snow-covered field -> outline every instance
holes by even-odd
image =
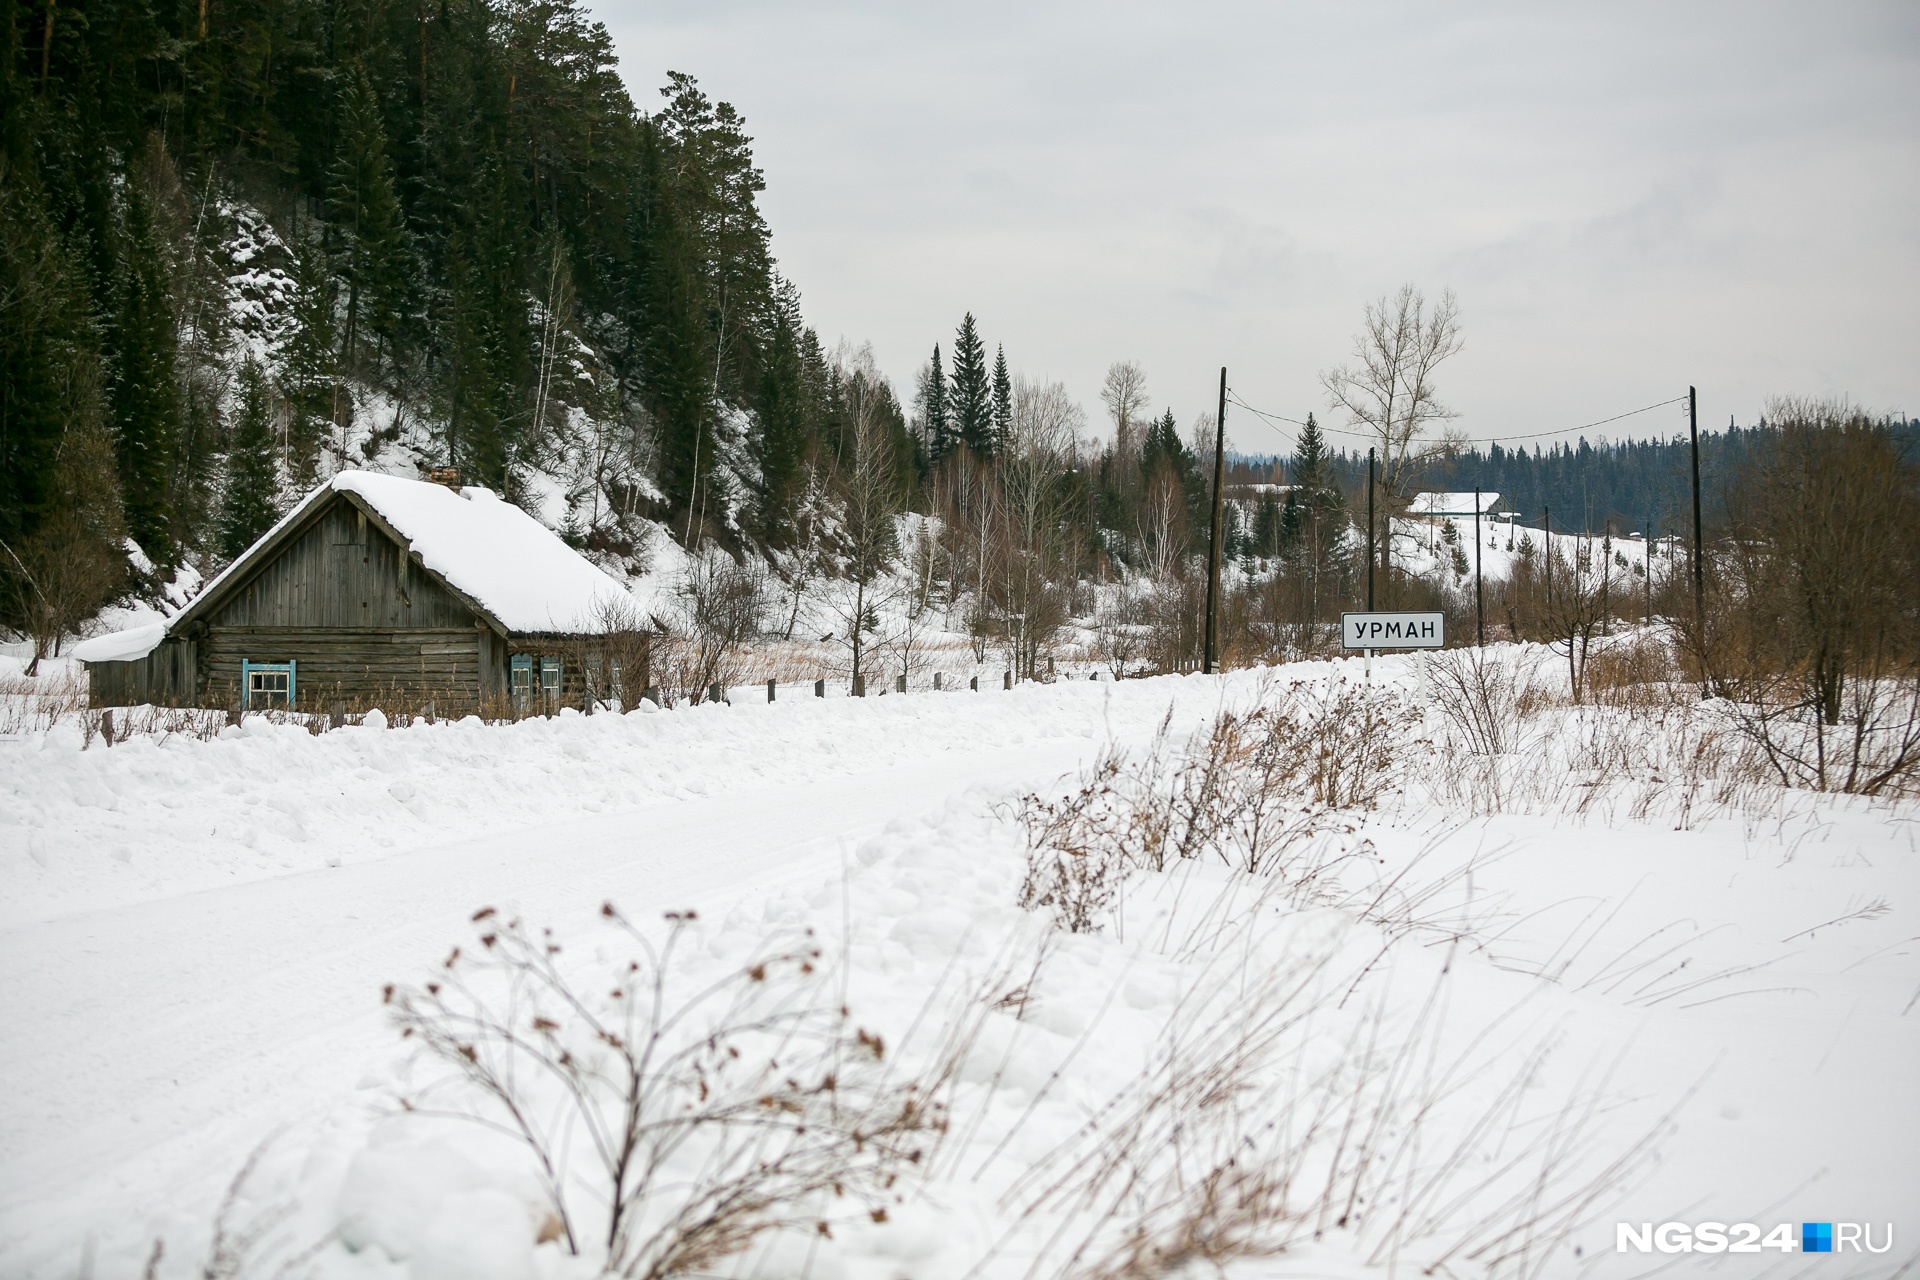
[[[583,1255],[567,1255],[537,1163],[523,1145],[457,1115],[478,1105],[445,1065],[400,1038],[382,988],[435,982],[455,944],[477,955],[478,909],[554,930],[561,974],[597,993],[637,945],[601,909],[609,901],[654,941],[685,911],[668,993],[737,981],[767,954],[818,947],[817,971],[761,984],[801,1003],[824,993],[880,1045],[868,1076],[928,1080],[938,1116],[880,1201],[823,1195],[796,1224],[697,1274],[868,1280],[1119,1275],[1205,1274],[1210,1249],[1234,1276],[1529,1275],[1894,1276],[1920,1258],[1920,806],[1794,793],[1671,798],[1656,777],[1580,778],[1566,751],[1511,757],[1507,805],[1476,803],[1430,709],[1400,737],[1394,791],[1301,844],[1301,861],[1255,877],[1203,858],[1133,874],[1090,932],[1066,933],[1018,903],[1028,847],[1011,801],[1029,790],[1060,796],[1110,747],[1143,754],[1166,717],[1174,740],[1275,695],[1277,680],[1359,680],[1358,662],[1236,674],[848,700],[803,698],[521,722],[306,731],[253,719],[216,737],[86,744],[76,724],[0,740],[0,1082],[0,1276],[140,1276],[161,1239],[157,1276],[268,1275],[299,1254],[318,1277],[583,1277],[598,1274],[606,1222],[586,1133],[551,1112]],[[1616,1254],[1616,1222],[1869,1222],[1884,1254]],[[243,1262],[206,1267],[217,1225],[253,1241]],[[1414,695],[1412,662],[1375,659],[1373,682]],[[1559,709],[1542,724],[1571,740],[1584,714]],[[1211,1172],[1215,1211],[1195,1217],[1196,1185]],[[1185,1227],[1187,1253],[1140,1261]],[[1283,1249],[1234,1261],[1236,1240]]]

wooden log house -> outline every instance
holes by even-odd
[[[413,710],[431,702],[440,715],[527,713],[615,700],[631,706],[647,684],[647,637],[625,588],[525,512],[488,491],[349,470],[320,486],[167,623],[89,640],[75,651],[87,668],[93,706],[154,704],[321,710],[337,705]]]

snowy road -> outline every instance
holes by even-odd
[[[1004,787],[1049,779],[1075,763],[1058,740],[1019,751],[927,752],[907,763],[801,784],[749,786],[719,798],[681,801],[403,852],[361,862],[14,927],[0,934],[0,970],[8,974],[0,1016],[11,1030],[0,1042],[0,1152],[0,1236],[10,1276],[78,1264],[64,1244],[85,1236],[106,1202],[154,1217],[201,1214],[252,1146],[290,1117],[312,1114],[352,1090],[359,1065],[393,1055],[395,1042],[377,1001],[381,984],[416,973],[463,933],[468,914],[482,903],[517,908],[535,919],[563,921],[589,913],[610,897],[637,913],[689,906],[711,912],[790,882],[835,876],[844,849],[894,819],[931,810],[971,786]]]

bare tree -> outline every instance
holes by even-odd
[[[1084,413],[1060,382],[1042,383],[1022,377],[1014,385],[1012,424],[1000,466],[1002,549],[995,586],[1002,612],[1019,623],[1008,630],[1016,669],[1030,677],[1036,670],[1040,653],[1068,618],[1070,601],[1066,581],[1071,575],[1065,553],[1066,491],[1060,482],[1084,424]]]
[[[1135,419],[1147,406],[1146,373],[1136,361],[1119,361],[1109,366],[1100,395],[1115,426],[1114,457],[1116,472],[1113,478],[1116,488],[1129,489],[1139,460],[1141,442]]]
[[[1913,623],[1920,606],[1920,474],[1887,430],[1847,403],[1776,399],[1767,408],[1778,437],[1736,476],[1729,503],[1731,534],[1712,563],[1711,610],[1702,636],[1682,618],[1683,637],[1711,686],[1727,695],[1726,706],[1786,783],[1869,793],[1911,788],[1920,774],[1920,649]]]
[[[836,607],[843,632],[839,638],[851,651],[851,679],[860,683],[869,634],[875,631],[885,572],[898,549],[894,518],[904,505],[906,493],[893,439],[877,402],[877,389],[861,378],[847,383],[847,429],[845,450],[837,480],[845,515],[847,589]]]
[[[1426,465],[1453,446],[1447,439],[1428,439],[1430,430],[1458,415],[1438,399],[1435,373],[1439,366],[1463,348],[1457,302],[1451,290],[1445,291],[1430,312],[1423,294],[1409,283],[1394,295],[1366,305],[1364,327],[1354,340],[1354,364],[1339,366],[1320,375],[1331,406],[1344,411],[1348,422],[1376,440],[1381,466],[1379,481],[1389,519],[1406,504],[1413,483]],[[1388,568],[1391,537],[1379,540],[1382,571]]]

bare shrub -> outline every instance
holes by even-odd
[[[648,1280],[703,1271],[772,1230],[796,1226],[824,1229],[822,1201],[840,1198],[884,1219],[884,1194],[900,1170],[922,1159],[922,1144],[945,1128],[940,1078],[895,1080],[882,1038],[856,1025],[826,978],[819,949],[810,942],[778,950],[691,993],[683,992],[674,954],[693,916],[672,913],[658,943],[608,904],[601,911],[635,952],[613,972],[575,976],[562,969],[550,931],[534,931],[487,908],[475,913],[476,950],[454,949],[433,982],[386,989],[397,1026],[465,1086],[457,1113],[516,1137],[534,1160],[568,1249],[604,1251],[609,1274]],[[584,1210],[569,1192],[585,1180],[593,1208]],[[570,1164],[569,1150],[581,1143],[588,1154]]]
[[[669,690],[676,688],[693,703],[700,703],[713,685],[730,686],[740,678],[742,649],[762,630],[768,599],[766,572],[760,561],[737,562],[720,550],[710,549],[691,561],[678,590],[678,608],[671,628],[654,640],[658,677]]]
[[[1653,631],[1641,630],[1601,644],[1589,657],[1583,677],[1588,698],[1598,705],[1619,707],[1655,707],[1673,703],[1682,674],[1665,637]]]
[[[1078,789],[1059,801],[1028,794],[1012,810],[1028,839],[1027,870],[1018,896],[1022,908],[1051,910],[1057,926],[1072,932],[1096,932],[1122,897],[1127,877],[1135,871],[1160,872],[1178,861],[1215,858],[1240,873],[1275,876],[1291,886],[1294,906],[1321,900],[1320,887],[1344,861],[1361,851],[1316,843],[1323,834],[1352,834],[1337,811],[1373,807],[1405,761],[1404,738],[1418,713],[1397,696],[1355,685],[1318,689],[1295,683],[1247,712],[1228,710],[1175,749],[1169,741],[1170,712],[1149,747],[1136,760],[1111,749],[1081,778]]]
[[[84,716],[88,705],[87,679],[82,673],[47,670],[33,676],[0,676],[0,735],[8,736],[44,732],[71,717]]]
[[[602,599],[588,617],[577,621],[574,632],[556,643],[567,668],[581,673],[587,709],[627,710],[637,706],[651,682],[652,625],[630,596],[615,596]],[[524,710],[532,710],[533,699],[526,699]]]
[[[1116,680],[1135,673],[1146,644],[1146,593],[1134,579],[1122,578],[1094,609],[1094,654]]]
[[[1422,692],[1441,713],[1447,725],[1475,755],[1497,756],[1522,750],[1522,731],[1531,713],[1538,708],[1538,661],[1523,651],[1504,651],[1475,646],[1434,652],[1419,663]]]
[[[1409,759],[1411,735],[1420,718],[1417,709],[1399,693],[1364,684],[1343,684],[1327,687],[1292,685],[1276,727],[1306,759],[1306,779],[1312,799],[1333,809],[1373,809],[1384,794],[1395,788]]]
[[[1072,933],[1096,932],[1120,895],[1126,877],[1134,865],[1135,827],[1140,817],[1127,802],[1120,784],[1125,758],[1109,751],[1092,767],[1075,794],[1053,803],[1029,793],[1017,802],[1016,815],[1028,838],[1027,867],[1017,899],[1023,910],[1049,910],[1056,926]]]

